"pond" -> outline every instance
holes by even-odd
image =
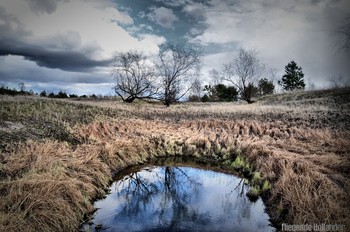
[[[110,186],[110,193],[106,198],[95,203],[97,210],[93,216],[92,224],[84,226],[85,230],[102,231],[145,231],[149,232],[172,231],[178,232],[183,231],[221,231],[276,231],[270,225],[269,218],[265,211],[265,207],[261,199],[253,203],[245,196],[250,187],[245,185],[243,180],[233,175],[190,167],[174,166],[165,166],[146,167],[130,171]]]

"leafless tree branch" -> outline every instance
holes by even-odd
[[[159,61],[157,65],[158,73],[161,79],[161,87],[162,91],[159,95],[159,99],[163,101],[165,105],[169,106],[170,104],[175,102],[179,100],[188,93],[192,86],[191,82],[191,78],[195,78],[199,74],[200,66],[200,51],[198,46],[191,44],[177,43],[179,44],[171,43],[165,43],[160,46],[159,57]]]
[[[155,85],[155,70],[149,59],[141,52],[135,51],[130,51],[125,53],[121,52],[116,56],[115,61],[114,67],[112,71],[112,76],[113,74],[115,80],[115,84],[114,88],[117,95],[122,98],[123,101],[128,102],[132,102],[136,99],[145,99],[152,98],[158,91]]]
[[[239,52],[232,62],[223,65],[223,72],[222,70],[224,80],[231,82],[239,91],[242,99],[250,103],[255,91],[253,91],[258,78],[262,76],[266,70],[265,65],[261,63],[257,56],[257,52],[254,50],[247,50],[240,48]]]

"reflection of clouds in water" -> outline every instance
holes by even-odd
[[[246,187],[241,179],[231,175],[186,167],[153,167],[146,170],[136,171],[127,175],[121,180],[114,183],[111,188],[111,194],[106,199],[96,202],[95,206],[100,209],[94,214],[94,223],[104,225],[112,230],[129,231],[159,231],[163,230],[174,231],[188,230],[193,231],[230,231],[234,228],[238,230],[258,231],[262,229],[266,231],[273,231],[269,226],[268,216],[264,212],[264,205],[260,199],[255,203],[250,202],[245,195]]]

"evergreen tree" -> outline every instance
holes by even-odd
[[[298,66],[294,60],[293,60],[286,66],[285,67],[285,73],[283,76],[281,81],[278,81],[278,84],[281,85],[284,90],[288,90],[293,91],[299,89],[304,89],[305,87],[304,79],[304,75],[302,71],[302,68]]]

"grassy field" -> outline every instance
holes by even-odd
[[[153,158],[167,156],[183,156],[196,158],[209,162],[216,162],[251,176],[259,176],[258,180],[252,177],[252,185],[261,192],[271,218],[278,228],[282,223],[297,224],[314,223],[343,224],[350,229],[350,95],[350,88],[343,89],[289,93],[269,96],[259,99],[255,104],[233,103],[188,103],[173,105],[167,108],[162,105],[139,102],[130,105],[115,101],[89,101],[57,100],[35,97],[18,97],[0,96],[0,231],[77,231],[84,218],[94,210],[93,203],[95,199],[104,195],[114,173],[132,165],[146,163]]]

